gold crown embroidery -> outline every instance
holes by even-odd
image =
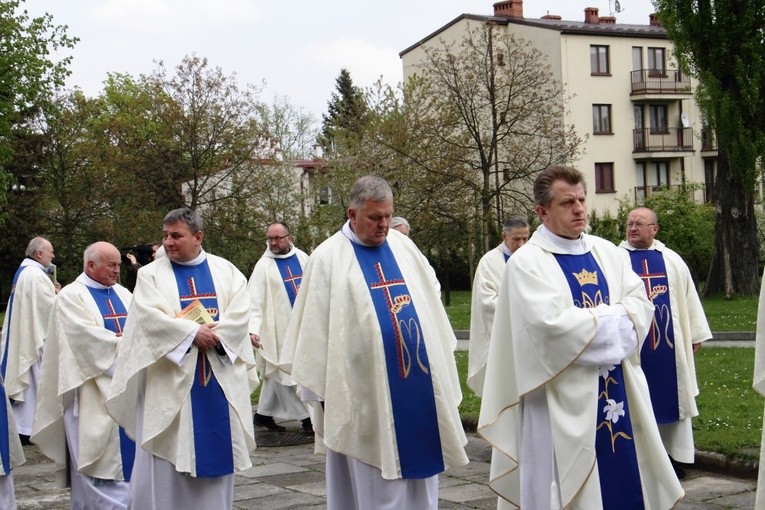
[[[586,284],[598,285],[598,277],[596,271],[590,272],[583,268],[583,270],[579,273],[572,273],[576,278],[578,282],[581,286],[588,285]]]

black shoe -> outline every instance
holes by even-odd
[[[30,436],[28,435],[19,434],[19,436],[22,446],[31,445]]]
[[[265,427],[270,430],[279,432],[286,431],[286,428],[275,423],[273,417],[261,415],[257,413],[255,413],[253,418],[253,422],[255,425]]]
[[[313,431],[312,423],[310,417],[309,417],[302,420],[302,427],[304,432],[308,434],[314,434],[314,429]]]

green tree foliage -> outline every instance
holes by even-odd
[[[332,94],[328,106],[328,112],[322,115],[322,126],[318,141],[327,153],[358,148],[363,137],[365,127],[368,121],[367,115],[368,109],[363,90],[354,85],[349,70],[341,69],[340,74],[336,79],[335,90]]]
[[[56,63],[49,57],[52,52],[73,47],[78,39],[67,36],[66,27],[54,25],[52,18],[49,14],[31,19],[25,10],[20,10],[21,2],[17,0],[7,0],[0,3],[0,221],[7,211],[3,207],[5,203],[7,188],[12,176],[7,170],[14,146],[14,130],[26,121],[38,109],[45,106],[57,87],[62,86],[69,73],[67,68],[72,57],[65,57]]]
[[[716,209],[714,253],[704,294],[721,293],[729,297],[734,294],[753,295],[759,291],[758,257],[759,247],[754,209],[754,188],[765,151],[765,4],[760,0],[656,0],[660,18],[675,46],[678,59],[686,71],[694,73],[700,81],[698,96],[700,106],[717,137],[718,151],[715,191]]]

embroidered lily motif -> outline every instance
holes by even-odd
[[[606,413],[606,420],[610,421],[614,423],[618,422],[620,416],[624,416],[625,412],[623,408],[625,403],[621,402],[617,402],[612,399],[607,399],[607,405],[603,408],[603,412]]]

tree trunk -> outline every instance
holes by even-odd
[[[728,298],[734,295],[756,295],[759,291],[759,274],[758,270],[759,242],[757,234],[753,195],[739,182],[733,178],[726,152],[721,146],[718,155],[718,168],[715,193],[716,198],[715,245],[714,252],[703,294],[706,297],[721,294]]]

